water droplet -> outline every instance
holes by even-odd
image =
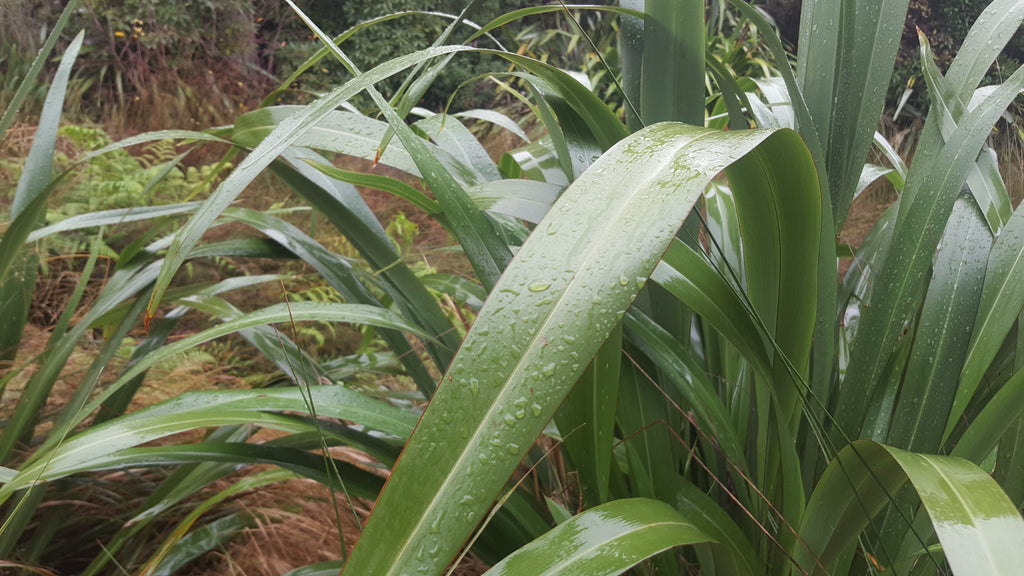
[[[497,438],[494,438],[490,440],[490,442],[491,446],[496,447],[496,448],[501,446],[502,444],[501,440]]]
[[[620,277],[619,282],[620,285],[624,287],[629,285],[629,280],[625,277]]]
[[[511,443],[506,447],[507,452],[510,454],[518,454],[519,450],[519,446],[517,444]]]
[[[520,420],[526,417],[526,413],[524,409],[518,409],[515,413],[514,415],[515,419]]]
[[[513,404],[517,407],[521,408],[525,407],[527,403],[527,399],[522,396],[515,400]]]
[[[506,414],[503,419],[505,424],[510,427],[514,425],[516,421],[515,417],[514,417],[510,414]]]
[[[541,415],[542,411],[542,407],[539,403],[534,403],[531,407],[531,412],[534,417],[538,417]]]
[[[532,292],[541,292],[547,290],[550,286],[550,282],[540,281],[535,281],[528,286],[528,289]]]
[[[475,378],[471,378],[469,381],[469,388],[473,396],[477,396],[479,393],[479,381]]]
[[[553,376],[556,367],[555,363],[550,363],[543,368],[543,374],[548,377]]]

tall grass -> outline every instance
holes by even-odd
[[[155,571],[208,506],[250,486],[303,474],[349,495],[377,499],[352,555],[302,573],[438,574],[468,549],[493,565],[493,574],[683,573],[695,566],[704,574],[1016,573],[1024,534],[1024,490],[1015,453],[1021,438],[1020,314],[1022,307],[1020,210],[1014,211],[985,138],[1024,85],[1021,70],[996,87],[977,86],[1024,16],[1024,2],[994,0],[944,76],[935,69],[924,38],[922,55],[932,106],[910,169],[875,133],[908,4],[899,0],[804,2],[796,70],[759,12],[739,0],[732,6],[762,34],[781,76],[756,83],[735,76],[706,50],[703,2],[654,2],[609,9],[621,18],[626,123],[587,87],[553,65],[485,44],[490,29],[551,7],[516,11],[479,28],[461,14],[433,46],[363,71],[345,53],[346,32],[335,40],[306,20],[324,46],[303,68],[333,57],[355,77],[305,106],[262,107],[218,132],[145,135],[115,146],[166,136],[231,142],[245,158],[202,203],[100,213],[49,227],[36,225],[53,179],[39,155],[30,156],[21,205],[0,243],[0,270],[8,281],[26,242],[72,227],[189,214],[172,236],[148,238],[119,260],[116,272],[82,319],[56,331],[0,441],[2,500],[10,503],[0,550],[13,551],[51,482],[91,470],[177,464],[178,468],[105,548],[144,573]],[[467,52],[486,55],[524,84],[548,136],[494,163],[458,117],[438,114],[410,122],[412,105],[444,67]],[[198,344],[238,331],[293,381],[277,389],[188,393],[146,409],[121,415],[148,368]],[[309,319],[373,325],[428,406],[421,413],[380,390],[365,393],[335,382],[335,362],[311,358],[276,327]],[[265,278],[233,278],[208,287],[174,284],[176,273],[191,259],[226,253],[302,259],[345,297],[345,303],[286,303],[241,311],[218,294]],[[470,263],[473,278],[423,277],[411,270],[350,181],[409,199],[444,225]],[[277,216],[231,206],[255,177],[269,169],[346,236],[372,271],[369,275]],[[26,458],[16,457],[70,350],[86,328],[110,326],[109,340],[50,431]],[[837,278],[837,238],[853,200],[871,180],[885,176],[901,191],[898,202],[879,219],[845,278]],[[286,470],[246,478],[204,503],[147,559],[132,540],[153,518],[241,465],[271,462]],[[99,386],[99,375],[125,332],[141,321],[150,332],[130,366],[110,385]],[[337,170],[324,153],[361,157],[414,174],[430,187],[430,195],[390,177]],[[465,302],[484,300],[462,340],[436,295],[437,289]],[[336,444],[361,448],[391,469],[387,480],[328,454]],[[221,323],[171,344],[165,340],[185,309],[199,310]],[[241,222],[270,241],[200,243],[207,231],[225,222]],[[706,66],[728,118],[728,130],[706,127]],[[139,447],[152,440],[194,428],[216,428],[198,444]],[[360,92],[374,101],[382,120],[343,107]],[[250,443],[251,425],[285,431],[279,441]],[[374,85],[405,74],[405,89],[389,100]],[[892,164],[883,168],[865,163],[873,145]],[[55,125],[60,111],[44,110],[40,135]],[[516,122],[488,110],[474,113],[512,127]],[[85,569],[91,575],[109,568],[106,554]],[[556,465],[555,450],[568,457],[567,470]],[[99,410],[103,424],[83,426]]]

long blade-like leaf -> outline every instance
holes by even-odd
[[[944,414],[951,407],[959,379],[959,369],[962,365],[970,338],[969,330],[977,313],[987,256],[991,243],[991,237],[980,214],[969,198],[961,197],[954,208],[933,268],[933,275],[924,302],[899,398],[892,417],[892,424],[886,442],[892,445],[918,452],[938,452],[945,423]]]
[[[207,391],[186,393],[164,402],[92,428],[66,441],[47,454],[39,456],[0,488],[0,501],[5,500],[16,490],[43,480],[59,478],[71,473],[89,469],[90,463],[107,458],[121,450],[134,447],[154,439],[195,428],[254,423],[287,431],[304,432],[310,429],[309,423],[276,413],[284,410],[308,412],[308,402],[312,402],[320,413],[361,423],[369,427],[402,437],[410,433],[415,423],[416,415],[340,386],[317,386],[312,388],[296,387],[269,390]]]
[[[22,79],[14,95],[9,102],[0,119],[0,141],[6,136],[8,130],[14,122],[21,107],[28,95],[36,84],[38,76],[50,55],[52,50],[70,18],[76,11],[78,0],[70,0],[65,7],[43,45],[32,62],[26,74]]]
[[[971,169],[991,127],[1024,85],[1024,68],[1020,68],[1002,85],[966,116],[947,143],[934,157],[916,158],[907,181],[892,241],[879,276],[875,280],[875,290],[871,307],[865,310],[858,332],[870,336],[857,341],[837,404],[836,417],[839,430],[836,435],[844,433],[850,438],[859,438],[866,406],[875,393],[890,356],[919,303],[924,284],[941,231],[945,226],[957,194]],[[912,199],[910,207],[906,205],[908,195]]]
[[[713,541],[712,537],[703,532],[672,507],[656,500],[636,498],[616,500],[584,512],[561,524],[540,538],[506,558],[486,572],[484,576],[516,576],[528,574],[538,576],[566,576],[617,575],[645,559],[675,546]]]
[[[1016,575],[1024,561],[1024,548],[1018,545],[1024,538],[1024,519],[990,476],[976,466],[959,458],[910,453],[862,439],[844,449],[828,468],[811,497],[793,556],[797,563],[792,572],[817,575],[834,574],[840,558],[858,544],[860,534],[874,515],[881,511],[898,489],[908,481],[918,493],[932,521],[954,574]]]
[[[458,51],[461,47],[441,47],[425,50],[400,57],[385,63],[337,88],[287,118],[243,160],[235,170],[225,179],[204,203],[203,207],[178,232],[168,252],[158,277],[147,314],[152,316],[163,297],[171,280],[190,252],[213,222],[257,175],[306,132],[334,110],[340,104],[375,83],[429,58]]]
[[[352,575],[437,574],[453,557],[532,443],[640,289],[703,188],[718,171],[761,145],[791,149],[791,160],[805,168],[811,161],[795,132],[719,132],[677,124],[659,124],[635,134],[606,153],[567,190],[519,251],[486,303],[394,471],[345,570]],[[811,170],[801,186],[816,195],[818,187]]]

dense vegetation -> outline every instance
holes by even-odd
[[[0,131],[8,133],[25,102],[41,103],[24,163],[0,164],[11,180],[10,208],[0,244],[0,338],[5,406],[0,472],[0,566],[82,573],[171,574],[252,524],[254,516],[223,505],[240,493],[304,476],[328,487],[338,516],[354,514],[360,501],[377,500],[354,548],[290,574],[440,574],[470,553],[491,567],[487,574],[963,574],[1015,574],[1024,560],[1024,473],[1019,456],[1024,440],[1024,209],[1014,209],[988,136],[1018,130],[1007,111],[1024,87],[1024,69],[992,71],[1024,19],[1024,1],[995,0],[977,16],[948,67],[938,67],[926,30],[919,35],[919,62],[929,108],[909,163],[878,132],[910,5],[906,0],[804,1],[792,56],[762,12],[742,1],[621,1],[620,6],[572,7],[469,2],[461,15],[409,14],[364,21],[347,10],[380,9],[378,2],[291,6],[263,28],[241,0],[123,22],[128,5],[71,1],[7,93]],[[135,98],[160,106],[177,89],[187,110],[199,57],[249,79],[244,64],[251,55],[272,86],[260,101],[231,100],[198,121],[231,118],[216,129],[149,131],[114,143],[97,129],[60,125],[65,99],[114,98],[124,115]],[[156,403],[145,396],[160,366],[202,353],[202,345],[230,335],[261,356],[245,385],[180,393]],[[83,261],[41,347],[29,353],[26,332],[40,269],[70,253]],[[458,258],[442,271],[432,265],[404,214],[385,220],[366,202],[368,188],[393,195],[448,234]],[[35,80],[66,29],[101,29],[134,60],[107,64],[109,73],[75,76],[103,50],[81,33],[65,44],[44,100]],[[856,197],[882,179],[899,193],[858,247],[845,244],[842,231]],[[259,31],[299,29],[317,46],[301,59],[260,48]],[[391,55],[371,54],[357,40],[395,22],[414,22]],[[158,26],[194,26],[198,21],[218,32],[199,52],[177,33],[155,42]],[[288,202],[260,203],[256,190],[269,174]],[[334,323],[360,326],[351,347],[323,345],[340,334]],[[176,57],[171,86],[140,79]],[[275,302],[257,290],[271,281],[283,286]],[[160,15],[167,5],[141,3],[134,9]],[[98,523],[89,506],[117,510]],[[146,489],[126,496],[127,478]]]

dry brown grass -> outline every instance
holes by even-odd
[[[251,514],[256,520],[255,525],[221,548],[211,552],[179,573],[184,576],[278,576],[296,568],[313,563],[341,559],[341,533],[348,551],[358,539],[362,526],[369,514],[372,503],[357,499],[351,509],[339,496],[340,511],[336,514],[328,488],[312,480],[299,479],[269,486],[248,494],[232,503]],[[477,576],[486,571],[487,566],[475,558],[468,557],[454,572],[454,576]]]

